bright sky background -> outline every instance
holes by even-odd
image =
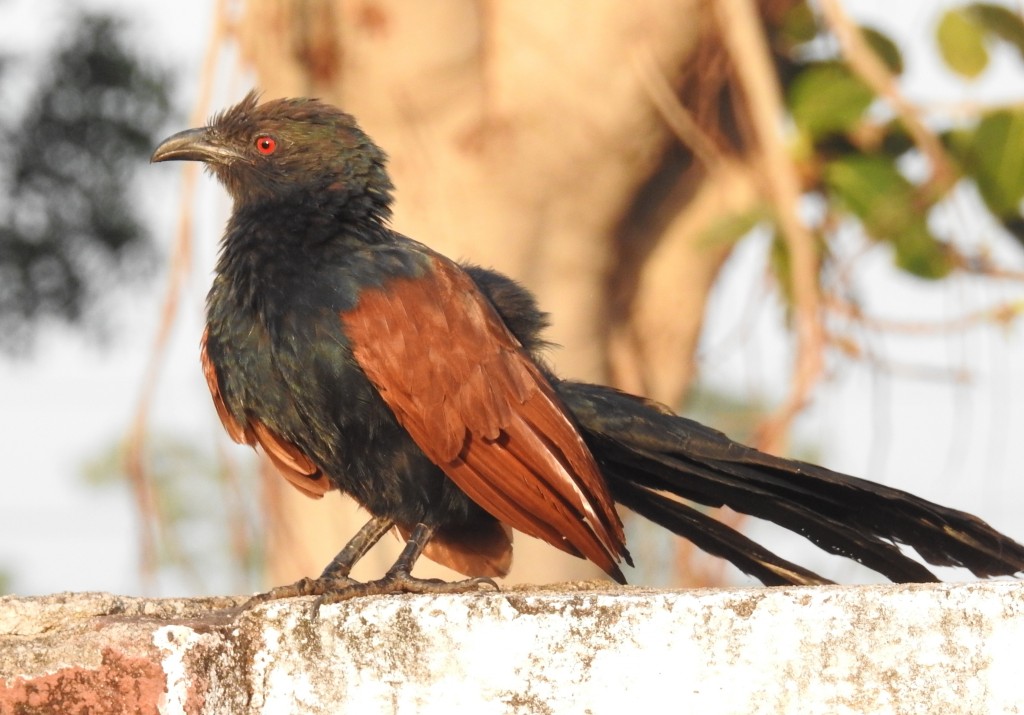
[[[165,278],[159,272],[151,283],[131,294],[115,293],[117,335],[107,349],[55,331],[45,335],[31,359],[18,362],[0,358],[0,444],[5,454],[0,503],[0,568],[11,572],[17,594],[96,590],[133,594],[143,592],[137,572],[137,515],[126,488],[101,490],[83,485],[81,465],[123,437],[133,413],[163,291]],[[798,439],[821,447],[827,466],[903,488],[974,513],[1024,541],[1020,504],[1024,452],[1024,344],[1020,325],[1006,330],[983,328],[931,338],[879,337],[871,344],[896,364],[966,372],[968,383],[886,376],[857,363],[833,360],[833,379],[818,393],[814,406],[799,420]],[[746,243],[727,267],[713,299],[701,355],[703,379],[711,385],[744,394],[777,398],[788,385],[788,346],[778,306],[763,299],[764,241]],[[193,284],[167,360],[153,418],[154,427],[194,435],[198,441],[221,439],[198,364],[201,301],[207,287],[216,239],[228,207],[221,189],[209,178],[200,181],[197,215],[202,219]],[[920,322],[947,319],[1014,298],[1024,298],[1024,287],[957,277],[933,286],[897,275],[880,253],[866,261],[856,277],[874,314]],[[184,118],[192,109],[209,22],[209,3],[193,0],[169,4],[93,0],[89,7],[120,7],[132,20],[140,46],[179,69],[178,104]],[[915,42],[908,57],[908,94],[915,100],[940,103],[1024,96],[1021,66],[1009,53],[997,57],[998,69],[967,90],[938,67],[930,42]],[[40,52],[40,27],[53,27],[65,3],[10,0],[0,6],[0,45],[13,54]],[[849,11],[902,39],[927,37],[939,3],[847,0]],[[180,175],[166,167],[145,168],[139,173],[158,243],[169,247],[174,232]],[[991,229],[967,225],[970,241],[995,246]],[[190,593],[182,582],[161,583],[159,595]],[[236,101],[247,87],[239,85],[231,95],[218,97],[218,106]],[[1023,268],[1020,250],[1003,248],[1013,265]],[[813,555],[807,565],[813,568],[828,557]],[[211,590],[227,588],[213,580]]]

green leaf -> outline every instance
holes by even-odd
[[[1020,215],[1020,203],[1024,197],[1024,110],[1001,110],[987,115],[977,125],[966,161],[969,173],[974,179],[986,204],[995,215],[1002,218]]]
[[[903,270],[918,277],[928,279],[939,279],[945,277],[952,269],[952,263],[944,245],[932,235],[925,220],[921,216],[921,220],[916,220],[908,224],[906,230],[894,237],[895,259],[896,265]]]
[[[914,186],[898,171],[892,158],[880,155],[867,155],[851,154],[839,158],[826,166],[824,177],[826,185],[848,210],[859,217],[870,234],[876,238],[887,240],[905,226],[911,203],[914,199]]]
[[[916,187],[899,172],[892,157],[881,155],[851,154],[831,162],[826,166],[824,176],[826,185],[837,202],[860,220],[866,232],[875,239],[892,243],[897,265],[912,274],[924,278],[940,278],[949,273],[951,265],[943,246],[931,233]]]
[[[797,125],[816,138],[833,133],[845,131],[858,121],[875,97],[870,88],[854,75],[846,65],[836,62],[811,64],[797,76],[790,85],[788,97],[789,108]]]
[[[971,161],[975,137],[976,126],[970,127],[956,127],[940,133],[939,137],[943,145],[954,159],[964,168],[966,174]]]
[[[940,52],[947,65],[954,71],[967,78],[976,78],[986,67],[989,59],[982,28],[967,10],[960,8],[946,12],[942,17],[937,28],[937,40]]]
[[[904,71],[904,64],[902,54],[896,43],[885,34],[874,28],[862,25],[861,30],[865,40],[872,50],[876,53],[891,72],[898,75]]]
[[[1024,21],[1019,14],[1006,7],[990,3],[975,3],[966,7],[965,11],[971,19],[989,33],[1014,46],[1024,57]]]
[[[814,13],[806,2],[799,2],[790,7],[784,15],[777,34],[777,39],[788,49],[810,42],[818,35],[819,27]]]

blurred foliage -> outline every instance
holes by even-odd
[[[122,24],[111,16],[83,14],[74,18],[66,40],[59,42],[22,116],[0,130],[0,241],[0,350],[15,352],[26,350],[40,321],[55,319],[73,324],[84,323],[91,303],[114,283],[142,273],[153,250],[139,214],[133,183],[136,170],[145,165],[169,109],[168,74],[138,57],[124,40]],[[0,72],[11,73],[13,60],[8,57]]]
[[[901,121],[841,55],[829,29],[806,2],[798,3],[790,10],[773,37],[789,110],[796,132],[794,149],[807,194],[828,212],[819,229],[825,233],[849,222],[856,222],[870,239],[891,245],[896,266],[912,275],[930,280],[946,276],[957,263],[949,244],[933,233],[931,215],[963,181],[975,185],[987,211],[1018,241],[1024,242],[1024,218],[1020,209],[1024,193],[1024,106],[1012,105],[941,117],[929,125],[947,151],[956,175],[949,181],[938,181],[932,172],[907,172],[907,166],[920,166],[920,152]],[[934,52],[950,71],[969,83],[991,69],[990,56],[994,46],[1011,46],[1024,58],[1024,22],[1017,13],[999,4],[973,2],[936,10]],[[903,52],[895,41],[876,28],[861,27],[866,43],[895,76],[904,71]],[[785,242],[777,241],[773,262],[782,277],[787,273]]]
[[[991,46],[1004,42],[1016,48],[1024,56],[1024,23],[1019,15],[1006,7],[990,3],[971,3],[965,6],[947,10],[940,19],[937,31],[938,46],[943,59],[950,68],[967,78],[975,78],[985,71],[989,63]]]
[[[816,141],[851,130],[874,100],[873,92],[844,64],[834,61],[812,63],[796,75],[788,88],[788,105],[793,118],[798,127]]]
[[[897,75],[902,74],[905,68],[902,52],[893,40],[881,32],[871,27],[860,27],[861,31],[872,50],[879,56],[890,72]]]
[[[188,582],[194,592],[233,590],[251,590],[261,583],[263,561],[262,542],[256,535],[260,528],[259,488],[249,483],[258,477],[255,469],[233,470],[231,464],[214,454],[203,450],[191,439],[165,434],[153,434],[147,441],[147,477],[156,502],[153,506],[156,513],[139,515],[149,524],[157,524],[161,528],[157,569],[164,575],[173,574]],[[96,455],[82,467],[82,477],[88,484],[100,487],[125,484],[128,480],[124,445],[116,444]]]
[[[974,177],[981,195],[989,210],[1000,219],[1021,218],[1020,204],[1024,194],[1024,118],[1024,111],[1014,110],[998,110],[986,114],[972,130],[959,132],[950,142],[951,148],[967,172]]]
[[[988,52],[985,45],[985,38],[982,30],[971,18],[966,9],[959,9],[946,12],[938,23],[937,35],[938,45],[943,58],[947,65],[963,76],[969,78],[975,78],[983,72],[988,62]]]

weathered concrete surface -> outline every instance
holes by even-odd
[[[149,601],[98,594],[0,599],[0,713],[379,713],[625,713],[641,710],[715,714],[752,713],[1024,713],[1024,582],[990,582],[958,585],[800,588],[672,592],[573,586],[475,595],[383,597],[327,606],[313,615],[309,598],[275,603],[241,615],[231,609],[239,599]]]

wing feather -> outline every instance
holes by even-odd
[[[417,444],[469,497],[502,522],[568,552],[591,559],[619,581],[623,577],[615,562],[627,557],[622,526],[604,479],[567,411],[549,383],[468,276],[452,262],[428,252],[429,269],[415,277],[393,279],[378,289],[364,289],[355,308],[339,316],[352,343],[355,359]]]
[[[218,415],[226,431],[235,442],[261,448],[281,475],[293,486],[309,497],[318,499],[333,488],[327,476],[294,444],[276,434],[262,422],[251,419],[242,424],[229,410],[221,392],[216,367],[210,357],[207,347],[209,332],[208,327],[202,337],[200,355],[203,372]]]
[[[209,327],[204,330],[200,345],[200,358],[203,372],[217,413],[225,429],[234,442],[241,444],[255,445],[255,438],[251,431],[235,419],[227,407],[221,392],[215,366],[210,358],[207,347],[209,335]]]

